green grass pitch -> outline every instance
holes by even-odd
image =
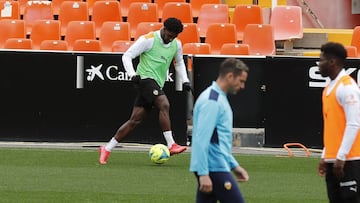
[[[98,164],[98,153],[95,149],[71,150],[49,149],[19,149],[1,148],[0,153],[0,202],[78,202],[98,202],[153,203],[188,203],[195,202],[196,181],[194,175],[188,171],[190,154],[186,153],[172,157],[168,162],[162,165],[156,165],[151,163],[146,152],[113,151],[106,166]],[[246,183],[240,183],[240,187],[247,203],[282,203],[286,202],[297,203],[318,203],[327,202],[325,180],[317,175],[317,168],[318,158],[303,158],[299,157],[291,158],[281,158],[270,155],[235,155],[242,166],[247,169],[250,176],[250,181]]]

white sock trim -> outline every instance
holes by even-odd
[[[106,144],[105,148],[107,151],[111,151],[114,147],[115,148],[118,143],[118,142],[114,137]]]
[[[175,142],[173,138],[172,131],[166,131],[164,132],[163,133],[164,137],[166,141],[168,148],[170,148]]]

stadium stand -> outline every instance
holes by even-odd
[[[208,28],[210,24],[215,23],[229,23],[229,15],[228,6],[225,4],[203,4],[200,9],[198,18],[197,23],[200,37],[205,37]]]
[[[96,36],[97,37],[99,37],[101,28],[104,22],[109,21],[122,21],[122,16],[120,7],[120,3],[117,1],[104,1],[100,0],[102,1],[96,1],[93,6],[93,13],[91,17],[91,21],[95,22]]]
[[[25,24],[24,20],[8,19],[3,19],[1,20],[0,21],[0,48],[3,48],[6,40],[10,38],[26,38],[25,28]]]
[[[183,23],[183,31],[179,34],[177,38],[180,40],[181,40],[182,44],[189,43],[200,43],[200,37],[197,24],[195,23]]]
[[[102,51],[112,52],[112,46],[114,41],[119,40],[131,41],[130,32],[130,26],[128,22],[124,22],[106,21],[108,22],[104,22],[100,31],[99,41],[100,39],[100,43],[101,41]]]
[[[126,51],[134,42],[134,41],[118,40],[117,40],[113,42],[112,47],[112,52],[120,52],[122,53]]]
[[[224,44],[223,44],[220,50],[220,54],[225,55],[249,55],[249,45],[245,44],[231,43],[226,43]]]
[[[208,43],[187,43],[183,44],[183,54],[211,54],[211,45]]]
[[[189,3],[183,2],[169,2],[164,5],[164,9],[161,16],[161,21],[165,21],[166,19],[170,17],[174,17],[180,19],[182,23],[191,23],[193,22],[193,18],[192,13],[191,6]]]
[[[96,40],[84,39],[76,39],[73,45],[73,51],[83,51],[100,52],[102,50],[100,41],[95,39]]]
[[[163,27],[163,24],[159,22],[140,22],[137,26],[135,35],[134,40],[136,40],[142,35],[149,33],[149,32],[158,30]]]
[[[32,31],[30,35],[30,39],[32,40],[33,44],[33,49],[40,49],[40,44],[45,40],[59,40],[61,39],[60,28],[60,22],[56,20],[38,20],[36,21],[35,21],[32,27]]]
[[[234,24],[226,23],[213,23],[209,25],[209,26],[206,33],[205,42],[210,44],[211,46],[211,53],[214,54],[220,54],[220,51],[223,44],[228,43],[235,43],[237,42],[236,35],[236,29]]]
[[[9,38],[5,41],[4,48],[7,49],[32,49],[32,41],[31,39],[21,38]]]
[[[52,13],[51,2],[52,1],[28,1],[24,9],[23,19],[25,22],[27,35],[29,35],[31,32],[33,24],[38,20],[53,20],[54,18]]]
[[[175,2],[180,3],[178,2],[182,3],[180,2],[185,3],[186,1],[184,0],[154,0],[152,1],[158,5],[158,14],[159,18],[162,18],[163,12],[165,10],[166,10],[164,7],[166,3],[170,2],[175,3]],[[176,14],[175,12],[174,14]]]
[[[88,6],[86,2],[84,2],[64,1],[60,6],[59,15],[58,17],[61,24],[61,35],[64,36],[66,32],[67,26],[70,21],[89,21]]]
[[[51,0],[52,2],[52,11],[55,19],[56,18],[57,20],[58,14],[59,16],[61,4],[65,1],[81,2],[83,0]]]
[[[90,21],[70,21],[67,26],[66,31],[65,37],[65,41],[67,41],[68,45],[68,49],[71,50],[73,49],[74,42],[78,39],[85,39],[92,40],[96,39],[95,34],[95,26],[94,22]]]
[[[242,43],[250,45],[249,46],[249,51],[250,55],[275,55],[276,53],[275,43],[272,26],[267,24],[249,24],[245,27],[243,39]]]
[[[245,27],[247,24],[263,24],[263,19],[262,10],[260,6],[256,5],[236,5],[235,9],[234,10],[233,17],[231,23],[235,24],[236,28],[237,35],[237,39],[238,41],[242,41]]]
[[[55,50],[62,51],[67,51],[68,49],[68,45],[66,41],[62,40],[45,40],[41,42],[40,46],[40,50],[52,50],[57,51]]]
[[[222,0],[190,0],[190,2],[189,2],[191,5],[192,9],[192,13],[193,17],[197,19],[199,17],[199,13],[203,4],[222,4]]]
[[[140,22],[158,22],[159,18],[158,17],[158,13],[157,4],[153,3],[144,3],[134,2],[136,3],[131,3],[129,8],[127,20],[130,24],[130,28],[131,38],[135,38],[137,26]]]

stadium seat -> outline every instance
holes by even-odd
[[[66,32],[67,24],[71,21],[89,21],[88,6],[86,2],[84,2],[64,1],[61,5],[60,7],[59,14],[58,18],[61,24],[61,34],[63,37]]]
[[[245,27],[243,39],[242,43],[250,45],[249,46],[249,51],[250,55],[275,55],[276,53],[275,43],[272,26],[267,24],[249,24]]]
[[[38,20],[51,20],[55,19],[53,17],[51,5],[51,1],[28,1],[24,9],[23,20],[25,21],[26,29],[26,33],[29,35],[31,32],[33,24]]]
[[[86,0],[87,4],[88,2],[89,16],[92,16],[93,14],[93,8],[96,2],[101,1],[118,1],[116,2],[121,3],[117,0]],[[121,9],[119,12],[121,13]]]
[[[353,30],[353,33],[351,43],[350,45],[355,47],[358,49],[356,50],[360,50],[360,26],[355,26]],[[358,51],[357,55],[358,53],[358,57],[360,57],[360,51],[359,51]]]
[[[270,19],[270,25],[272,25],[274,33],[274,39],[277,40],[286,40],[285,49],[292,49],[292,40],[296,39],[300,39],[303,37],[303,33],[302,14],[301,7],[297,6],[275,6],[272,10],[271,16]]]
[[[163,12],[165,10],[166,10],[164,7],[166,3],[170,2],[174,3],[178,2],[177,3],[183,2],[184,3],[187,1],[183,0],[154,0],[152,1],[158,5],[158,14],[159,18],[162,18]],[[177,13],[172,13],[175,14]]]
[[[200,38],[198,30],[198,27],[196,23],[183,23],[183,31],[179,34],[177,38],[180,40],[181,40],[182,44],[189,43],[200,43]]]
[[[210,24],[215,23],[229,23],[229,15],[228,6],[225,4],[203,4],[200,9],[198,18],[197,23],[200,37],[205,37],[208,28]]]
[[[263,19],[262,10],[260,6],[254,5],[236,5],[235,9],[234,10],[233,17],[231,23],[235,24],[236,28],[237,35],[237,39],[238,41],[242,41],[245,27],[247,24],[263,24]]]
[[[128,13],[130,6],[131,3],[137,2],[148,3],[152,3],[152,0],[121,0],[120,5],[121,3],[121,13],[123,17],[123,18],[127,19]]]
[[[193,18],[192,13],[191,6],[189,3],[183,2],[169,2],[164,5],[164,9],[162,13],[161,20],[161,21],[165,21],[167,18],[172,17],[178,18],[183,23],[191,23],[193,22]]]
[[[55,17],[59,15],[60,11],[61,4],[65,1],[81,2],[83,0],[51,0],[52,2],[52,10],[54,17]]]
[[[20,16],[20,9],[19,2],[17,1],[11,1],[13,0],[7,1],[1,0],[0,3],[0,12],[1,10],[0,20],[3,19],[21,19]]]
[[[33,45],[33,49],[40,49],[40,45],[42,41],[47,40],[59,40],[61,39],[60,28],[60,22],[56,20],[39,20],[35,21],[32,27],[32,31],[30,35],[30,39],[32,39]]]
[[[236,35],[236,29],[234,24],[226,23],[213,23],[209,25],[209,26],[206,33],[205,42],[210,44],[211,46],[211,53],[214,54],[220,54],[220,51],[223,44],[228,43],[235,43],[237,42]]]
[[[41,42],[40,46],[40,50],[52,50],[67,51],[68,49],[68,45],[66,41],[62,40],[45,40]]]
[[[107,1],[96,1],[93,6],[93,13],[91,18],[92,19],[90,20],[95,22],[96,33],[96,37],[99,37],[101,28],[103,23],[107,21],[118,21],[116,22],[122,21],[122,17],[121,13],[120,4],[118,1],[111,1],[105,0]]]
[[[155,31],[161,29],[163,27],[163,23],[157,22],[140,22],[137,26],[135,37],[134,39],[136,40],[142,35],[149,33],[151,31]]]
[[[159,21],[158,14],[157,4],[153,3],[144,3],[134,2],[136,3],[131,3],[129,8],[127,20],[130,24],[130,28],[131,38],[135,38],[137,26],[140,22],[157,22]]]
[[[192,14],[194,18],[198,18],[199,16],[200,11],[203,4],[222,4],[222,0],[190,0],[190,2],[192,10]]]
[[[134,43],[134,41],[118,40],[117,40],[113,42],[112,47],[112,52],[119,52],[123,53],[127,51],[126,50]]]
[[[99,41],[100,39],[100,43],[101,41],[102,51],[112,52],[112,45],[114,41],[119,40],[124,40],[129,41],[131,40],[130,33],[130,26],[128,22],[124,22],[106,21],[108,22],[104,22],[100,31]]]
[[[220,50],[220,54],[225,55],[249,55],[249,45],[245,44],[231,43],[226,43],[224,44],[223,44]]]
[[[211,54],[211,45],[208,43],[185,43],[182,48],[183,52],[183,54]]]
[[[25,28],[25,24],[24,20],[8,19],[3,19],[1,20],[0,21],[0,48],[3,48],[6,40],[10,38],[26,38]]]
[[[99,40],[93,39],[95,40],[85,39],[76,39],[73,45],[73,51],[86,51],[97,52],[101,52],[101,45]]]
[[[354,46],[345,46],[345,48],[347,52],[347,57],[351,57],[356,58],[358,57],[357,48]]]
[[[68,49],[72,51],[75,40],[80,39],[86,39],[91,40],[96,39],[95,34],[95,26],[94,22],[90,21],[70,21],[66,29],[65,40],[68,44]]]
[[[10,38],[6,40],[4,46],[5,49],[32,49],[32,41],[31,39],[21,38]]]

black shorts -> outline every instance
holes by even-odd
[[[333,163],[327,163],[326,168],[326,178],[327,190],[329,201],[331,203],[339,202],[344,203],[360,202],[360,164],[360,160],[355,160],[353,161],[346,161],[344,168],[344,177],[339,180],[339,179],[335,177],[332,171],[333,169]]]
[[[151,109],[154,105],[154,101],[157,97],[161,95],[165,95],[164,91],[162,89],[157,83],[155,80],[148,78],[146,79],[141,79],[137,85],[135,86],[138,92],[137,96],[135,100],[134,106],[143,107],[147,109]]]
[[[213,186],[213,192],[208,194],[209,193],[204,193],[199,190],[199,184],[198,187],[196,197],[196,203],[215,203],[219,200],[222,203],[244,203],[244,200],[239,188],[237,182],[233,176],[230,172],[210,172],[209,175],[211,179]],[[195,174],[197,178],[198,182],[199,181],[199,177]]]

